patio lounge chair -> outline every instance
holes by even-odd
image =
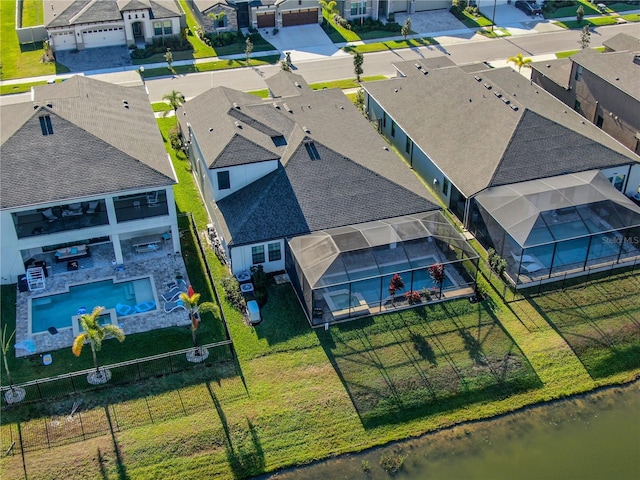
[[[540,270],[544,269],[545,268],[541,265],[537,263],[530,263],[526,264],[522,264],[521,267],[521,271],[523,271],[527,273],[533,273]]]
[[[164,304],[163,308],[165,313],[169,313],[179,308],[186,310],[186,308],[181,300],[179,300],[174,302],[170,301],[166,301]]]
[[[172,287],[171,286],[170,290],[160,295],[164,301],[171,301],[178,297],[180,293],[184,293],[188,290],[180,285],[177,285]]]
[[[143,302],[136,305],[135,307],[135,311],[139,313],[147,312],[152,310],[156,308],[156,305],[154,301],[146,301],[148,302]]]
[[[119,316],[124,316],[133,314],[135,311],[134,307],[133,307],[129,305],[118,303],[116,306],[116,311]]]

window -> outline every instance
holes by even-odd
[[[391,126],[391,135],[394,139],[395,137],[395,135],[396,125],[394,121],[392,121]]]
[[[229,171],[220,171],[222,172],[217,172],[218,188],[220,190],[229,189],[230,187],[230,182]]]
[[[449,180],[445,177],[443,180],[443,184],[442,189],[443,195],[448,196],[450,184]]]
[[[366,14],[366,1],[363,1],[359,2],[351,2],[350,7],[350,11],[351,15],[362,15]]]
[[[168,21],[164,21],[164,34],[167,35],[171,35],[172,33],[172,23],[169,19]]]
[[[406,140],[405,149],[406,153],[411,154],[412,141],[407,135]]]
[[[255,266],[255,264],[260,264],[265,262],[265,256],[264,245],[259,245],[261,246],[256,246],[252,247],[252,262]]]
[[[53,134],[53,131],[51,119],[49,115],[45,115],[39,117],[40,124],[42,132],[42,135],[46,136],[49,135]]]
[[[272,243],[268,244],[268,254],[269,260],[270,262],[275,261],[277,261],[281,259],[281,247],[280,242],[275,242],[277,243]]]
[[[383,128],[386,128],[387,120],[386,112],[383,112]]]
[[[581,79],[583,71],[583,67],[580,65],[578,65],[576,69],[575,78],[576,81],[578,81]]]
[[[602,128],[603,126],[603,120],[604,120],[603,116],[599,115],[598,115],[595,123],[598,128]]]
[[[162,22],[154,22],[153,25],[154,31],[154,35],[162,35]]]
[[[581,104],[582,103],[578,100],[575,101],[574,109],[576,112],[581,113],[582,113]]]

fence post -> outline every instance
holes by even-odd
[[[148,410],[149,416],[150,419],[152,424],[154,424],[154,422],[152,414],[149,406],[147,397],[145,395],[145,402]]]
[[[74,393],[77,393],[74,380],[72,379],[74,378],[72,374],[69,375],[72,387]]]
[[[49,449],[51,448],[49,434],[47,422],[47,418],[49,417],[45,417],[43,420],[44,423],[47,440],[47,445]]]
[[[169,355],[168,359],[169,359],[170,368],[170,372],[173,373],[174,373],[173,370],[172,355]]]
[[[25,478],[25,480],[28,478],[27,471],[23,442],[21,428],[21,424],[19,420],[17,423],[18,434],[21,454],[23,467]]]
[[[80,422],[83,439],[84,440],[86,440],[86,437],[84,428],[82,418],[82,413],[80,412],[78,412],[78,414]]]

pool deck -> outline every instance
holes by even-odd
[[[180,275],[189,284],[185,265],[181,255],[176,255],[165,248],[143,253],[135,253],[132,248],[127,248],[124,260],[124,270],[113,268],[113,250],[110,244],[91,245],[91,258],[79,260],[79,270],[51,274],[46,279],[46,288],[31,292],[18,292],[16,304],[16,342],[31,340],[35,343],[36,349],[35,354],[47,353],[63,348],[71,347],[74,337],[71,327],[59,329],[57,334],[52,334],[47,331],[29,335],[29,325],[30,319],[29,304],[31,298],[61,293],[68,290],[69,285],[92,282],[108,279],[119,281],[151,276],[155,299],[156,309],[148,312],[119,317],[118,322],[126,334],[138,333],[166,327],[187,325],[191,323],[183,308],[166,314],[163,310],[163,301],[159,295],[167,290],[167,284],[175,280]],[[54,263],[53,253],[40,255],[49,263]]]

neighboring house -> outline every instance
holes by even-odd
[[[111,244],[115,263],[123,264],[122,242],[143,235],[171,235],[171,252],[179,252],[180,248],[172,186],[176,183],[176,176],[166,152],[144,87],[124,87],[80,76],[75,76],[62,83],[34,87],[31,102],[1,106],[0,187],[2,194],[0,201],[0,276],[2,284],[15,283],[26,271],[26,264],[36,255],[48,252],[70,257],[84,254],[86,246],[94,243]]]
[[[344,18],[350,20],[359,20],[360,18],[385,19],[391,14],[396,13],[408,13],[408,14],[441,9],[449,9],[451,6],[451,0],[431,0],[427,1],[419,0],[341,0],[337,2],[337,12]]]
[[[317,0],[258,0],[254,1],[244,0],[189,0],[190,5],[205,33],[228,30],[236,30],[240,28],[279,28],[299,25],[320,23],[323,16]]]
[[[532,81],[536,83],[637,154],[640,153],[640,88],[640,39],[624,34],[618,34],[606,43],[606,52],[602,53],[591,49],[584,49],[567,59],[532,64]]]
[[[578,274],[603,265],[620,265],[640,257],[640,209],[628,198],[637,192],[640,181],[640,158],[604,132],[510,68],[488,69],[482,66],[447,66],[444,59],[429,59],[395,65],[403,78],[364,84],[366,108],[370,119],[376,122],[379,130],[407,159],[412,168],[428,183],[447,206],[486,247],[493,247],[508,263],[507,272],[516,284],[548,279],[560,275]]]
[[[179,35],[182,27],[186,26],[185,15],[177,0],[58,0],[44,3],[45,25],[52,50],[76,50],[99,47],[133,45],[143,46],[163,37]]]
[[[248,94],[222,87],[212,89],[188,101],[178,112],[194,173],[230,264],[231,270],[236,276],[260,264],[266,272],[287,271],[313,326],[361,315],[383,312],[389,305],[388,283],[394,273],[402,274],[407,290],[421,290],[432,285],[427,267],[437,263],[446,264],[448,297],[474,292],[475,272],[461,268],[464,259],[473,271],[478,257],[445,218],[418,178],[411,172],[339,90],[311,91],[301,76],[282,71],[266,80],[272,97],[267,102]]]

